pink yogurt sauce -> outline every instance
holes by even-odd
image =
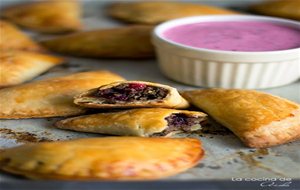
[[[222,22],[206,22],[182,25],[177,26],[167,30],[162,34],[165,38],[174,42],[193,47],[209,49],[215,50],[236,51],[252,52],[265,51],[286,50],[300,47],[300,29],[293,28],[288,26],[268,22],[252,21],[224,21]]]

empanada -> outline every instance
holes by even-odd
[[[34,42],[31,38],[27,36],[23,33],[17,28],[13,25],[5,21],[1,20],[0,21],[0,50],[15,50],[38,51],[42,52],[46,50],[41,46]]]
[[[272,16],[287,18],[291,19],[300,20],[300,0],[274,0],[270,1],[266,1],[256,5],[252,6],[250,9],[255,12],[260,14]]]
[[[127,26],[125,27],[116,28],[108,29],[101,29],[92,31],[82,32],[74,34],[63,36],[57,38],[42,42],[43,45],[55,52],[75,56],[98,58],[143,58],[154,57],[154,48],[151,42],[151,32],[153,28],[149,26]]]
[[[32,79],[36,77],[51,68],[62,63],[63,63],[64,59],[60,58],[49,55],[32,52],[18,51],[0,51],[0,88],[3,87],[19,84]]]
[[[123,80],[123,78],[107,71],[95,71],[93,72],[87,72],[77,73],[61,77],[52,78],[48,79],[20,85],[14,87],[6,88],[0,90],[0,118],[5,119],[28,118],[51,117],[77,115],[85,112],[86,109],[78,106],[73,103],[73,97],[82,92],[95,87],[117,81]]]
[[[189,105],[187,101],[183,98],[181,96],[175,88],[165,85],[160,84],[141,81],[121,81],[101,86],[82,93],[75,97],[74,103],[81,106],[92,108],[128,108],[149,107],[153,107],[176,108],[187,108]]]
[[[237,13],[233,11],[211,6],[206,5],[186,3],[174,2],[152,2],[137,2],[115,3],[110,6],[108,11],[109,15],[113,17],[124,21],[133,23],[150,24],[158,24],[165,21],[172,19],[190,16],[208,15],[212,15],[237,14]]]
[[[79,3],[75,0],[48,0],[42,1],[34,2],[12,6],[13,7],[8,7],[2,10],[1,15],[12,22],[22,27],[39,32],[46,33],[61,33],[75,31],[79,30],[81,27],[81,23],[80,19],[81,13],[81,9]]]
[[[141,109],[135,109],[123,111],[107,113],[103,113],[88,115],[65,119],[60,121],[55,124],[56,128],[66,129],[84,132],[88,132],[105,134],[127,136],[139,136],[143,137],[160,136],[170,136],[176,133],[185,132],[193,132],[201,130],[201,125],[206,123],[207,115],[201,112],[187,111],[159,108],[143,108]]]
[[[204,90],[188,91],[182,93],[183,96],[193,104],[207,113],[217,121],[228,128],[240,138],[247,146],[259,148],[277,145],[296,140],[300,138],[300,105],[279,97],[264,93],[252,90],[235,90],[213,89]]]
[[[186,170],[197,164],[199,160],[203,157],[204,151],[199,140],[190,138],[152,138],[130,137],[108,137],[104,138],[86,138],[74,140],[55,142],[49,142],[30,144],[26,144],[21,146],[3,150],[0,155],[0,168],[4,171],[25,176],[34,179],[49,179],[72,180],[144,180],[157,179],[177,174]]]

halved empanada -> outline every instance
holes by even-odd
[[[15,50],[34,51],[38,51],[42,52],[46,50],[45,49],[36,43],[29,37],[27,36],[23,33],[17,28],[13,25],[9,23],[2,20],[0,20],[0,50]]]
[[[6,88],[0,90],[0,118],[5,119],[28,118],[49,117],[77,115],[85,112],[86,109],[78,106],[73,103],[73,97],[78,94],[95,87],[117,81],[123,80],[123,78],[107,71],[95,71],[93,72],[87,72],[77,73],[61,77],[52,78],[48,79],[20,85],[14,87]]]
[[[36,77],[51,68],[62,63],[64,60],[60,58],[49,55],[32,52],[18,51],[0,51],[0,88],[3,87],[19,84],[32,79]]]
[[[170,136],[176,133],[187,132],[187,133],[194,132],[201,130],[201,125],[206,123],[207,115],[201,112],[187,111],[159,108],[144,108],[142,109],[135,109],[117,112],[107,113],[102,113],[71,118],[60,121],[55,124],[55,126],[62,129],[66,129],[84,132],[88,132],[106,134],[115,135],[148,137],[153,136]]]
[[[49,142],[30,144],[26,144],[21,146],[3,150],[0,155],[0,168],[4,171],[25,176],[29,178],[38,179],[82,180],[144,180],[157,179],[177,174],[186,170],[197,164],[199,160],[203,157],[204,151],[199,140],[190,138],[179,138],[175,139],[169,138],[152,138],[130,137],[109,137],[107,138],[86,138],[74,140],[55,142]]]
[[[204,90],[188,91],[182,93],[183,96],[193,104],[202,110],[206,112],[217,121],[228,128],[240,138],[247,146],[260,148],[263,147],[268,147],[285,143],[291,141],[296,140],[300,138],[300,105],[279,97],[257,91],[249,90],[235,90],[213,89]]]
[[[138,2],[114,3],[109,9],[109,15],[113,17],[127,22],[147,24],[156,24],[172,19],[190,16],[209,15],[217,15],[234,14],[238,14],[233,11],[211,6],[206,5],[186,3],[174,2],[152,2]]]
[[[153,28],[149,26],[127,26],[129,27],[124,27],[108,29],[101,29],[92,31],[82,32],[74,34],[63,36],[57,38],[42,42],[43,45],[55,52],[68,55],[77,56],[97,58],[146,58],[154,56],[154,49],[151,43],[151,32]]]
[[[75,31],[81,29],[80,15],[81,17],[81,9],[79,3],[75,0],[48,0],[44,1],[40,1],[17,5],[10,7],[5,8],[1,13],[2,16],[8,19],[12,22],[25,28],[39,32],[48,33],[59,33]]]
[[[286,18],[298,20],[300,20],[300,0],[274,0],[270,1],[266,1],[253,6],[250,9],[255,12],[261,14]]]
[[[81,106],[93,108],[124,108],[147,107],[153,107],[176,108],[187,108],[189,105],[187,101],[182,97],[175,88],[169,86],[156,83],[147,82],[141,81],[121,81],[101,86],[98,88],[92,89],[79,95],[75,97],[74,103]]]

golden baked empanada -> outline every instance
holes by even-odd
[[[201,125],[205,124],[207,115],[201,112],[188,111],[159,108],[143,108],[141,109],[135,109],[117,112],[88,115],[62,120],[56,123],[55,126],[62,129],[66,129],[78,131],[87,132],[106,134],[128,136],[140,136],[144,137],[157,136],[170,136],[176,133],[185,132],[193,132],[201,130]]]
[[[4,171],[25,176],[29,178],[38,179],[82,180],[144,180],[157,179],[177,174],[186,170],[197,164],[199,160],[203,157],[204,151],[199,140],[190,138],[152,138],[130,137],[108,137],[104,138],[86,138],[74,140],[54,142],[47,142],[31,144],[26,144],[21,146],[3,150],[0,155],[0,168]]]
[[[81,106],[93,108],[128,108],[151,107],[178,108],[187,108],[189,105],[187,101],[182,97],[175,88],[165,85],[160,84],[141,81],[121,81],[101,86],[82,93],[75,97],[74,103]]]
[[[81,17],[81,9],[79,3],[75,0],[46,0],[44,1],[40,1],[23,4],[8,7],[1,11],[1,15],[9,20],[14,23],[25,28],[39,32],[46,33],[59,33],[75,31],[81,29],[80,15]]]
[[[0,20],[0,50],[13,50],[40,51],[42,52],[46,50],[41,46],[34,42],[31,38],[27,36],[23,33],[17,28],[13,25],[9,23],[2,20]]]
[[[258,147],[256,148],[268,147],[285,143],[291,141],[296,140],[300,138],[300,108],[299,104],[294,103],[285,99],[265,93],[252,90],[235,90],[213,89],[204,90],[188,91],[182,93],[183,96],[193,104],[202,110],[206,112],[217,121],[228,128],[240,138],[244,143],[250,147]]]
[[[117,81],[123,80],[123,78],[107,71],[95,71],[93,72],[87,72],[77,73],[61,77],[52,78],[48,79],[20,85],[14,87],[6,88],[0,90],[0,118],[5,119],[28,118],[49,117],[77,115],[85,112],[86,109],[78,106],[73,103],[73,97],[78,94],[91,88]]]
[[[147,24],[156,24],[172,19],[190,16],[208,15],[212,15],[237,14],[237,13],[233,11],[211,6],[206,5],[186,3],[174,2],[152,2],[137,2],[115,3],[110,6],[108,11],[109,15],[113,17],[127,22]]]
[[[256,5],[252,6],[250,9],[255,12],[261,14],[272,16],[287,18],[291,19],[300,20],[300,0],[274,0],[270,1],[266,1]]]
[[[32,79],[36,77],[51,68],[62,63],[64,60],[61,58],[55,57],[50,55],[42,54],[34,52],[16,51],[0,51],[0,88],[3,87],[19,84]]]
[[[146,58],[154,56],[154,48],[151,42],[151,32],[154,27],[146,26],[127,26],[129,27],[124,27],[108,29],[101,29],[92,31],[82,32],[74,34],[63,36],[57,38],[42,42],[43,45],[55,52],[75,56],[89,57],[96,58]]]

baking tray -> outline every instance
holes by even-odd
[[[272,148],[256,149],[246,148],[237,137],[223,127],[213,127],[215,128],[205,129],[201,134],[187,135],[190,137],[199,138],[203,143],[206,153],[205,158],[195,167],[181,174],[163,180],[150,182],[127,183],[95,182],[88,183],[74,182],[56,182],[52,183],[46,182],[34,182],[18,177],[10,175],[4,173],[0,173],[0,185],[5,189],[22,186],[24,190],[27,186],[30,189],[51,187],[55,184],[63,189],[79,189],[87,187],[94,188],[104,188],[116,189],[130,187],[134,189],[138,187],[149,187],[152,185],[170,187],[174,189],[190,187],[197,187],[197,189],[207,188],[211,189],[218,188],[226,189],[226,187],[241,187],[242,182],[233,182],[231,178],[275,178],[279,179],[290,178],[293,180],[289,187],[281,187],[281,189],[287,188],[294,189],[300,188],[298,181],[300,178],[300,141],[290,143]],[[101,59],[91,59],[67,57],[69,63],[54,68],[34,80],[69,74],[75,72],[94,70],[109,70],[119,74],[129,80],[143,80],[161,83],[173,86],[180,90],[195,89],[195,87],[182,85],[166,78],[160,73],[156,60],[123,60]],[[99,137],[101,135],[68,131],[53,128],[53,123],[62,118],[49,118],[45,119],[0,120],[0,148],[12,147],[24,143],[62,140],[69,139],[91,137]],[[87,30],[98,28],[107,28],[121,25],[122,24],[109,18],[105,17],[104,9],[108,2],[104,1],[84,1],[84,16],[83,20]],[[300,80],[290,85],[277,88],[263,90],[263,91],[289,99],[296,102],[300,103]],[[254,182],[243,187],[243,189],[254,186],[260,189],[259,182]],[[28,33],[38,39],[42,39],[52,37]],[[224,5],[224,1],[205,1],[212,3],[220,4]],[[1,6],[13,2],[8,0],[2,1]],[[242,7],[240,3],[236,3],[228,0],[228,4],[233,3]],[[243,5],[250,3],[254,1],[245,1]],[[109,184],[115,184],[110,187]]]

